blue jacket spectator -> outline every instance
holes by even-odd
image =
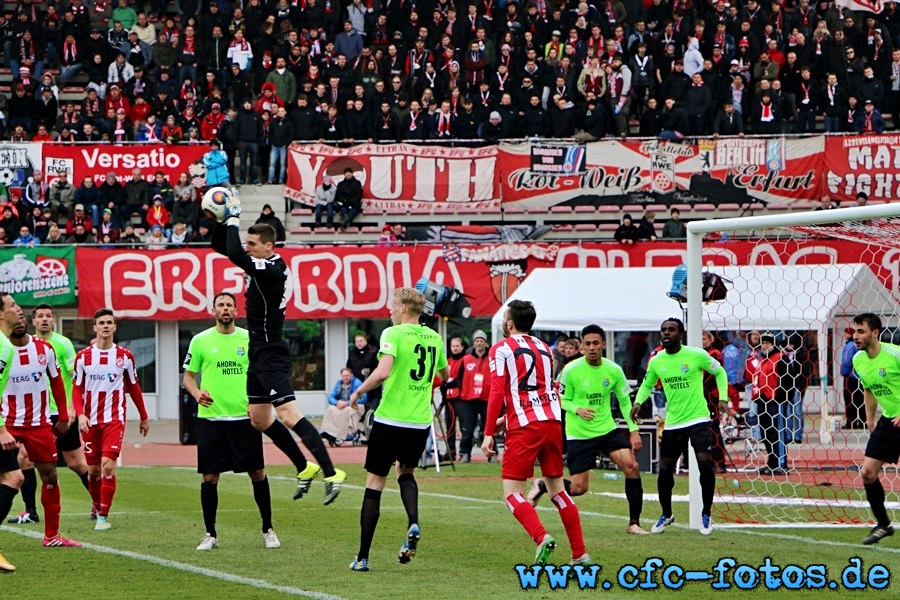
[[[229,185],[230,181],[227,166],[227,157],[225,153],[221,148],[221,144],[217,140],[213,140],[210,144],[210,150],[203,158],[203,163],[207,170],[206,179],[208,186]]]

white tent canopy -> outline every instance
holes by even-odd
[[[715,330],[812,330],[824,334],[830,329],[838,331],[847,325],[853,315],[863,312],[892,316],[896,311],[896,301],[867,265],[861,264],[835,264],[830,265],[741,266],[711,267],[712,271],[732,280],[726,301],[704,304],[704,328]],[[609,331],[655,331],[666,317],[681,315],[677,303],[665,295],[671,288],[673,268],[607,268],[603,269],[535,269],[509,299],[532,300],[537,310],[536,330],[576,331],[590,323],[597,323]],[[492,318],[492,328],[496,340],[501,334],[504,306]],[[819,335],[820,344],[824,344],[827,336]]]

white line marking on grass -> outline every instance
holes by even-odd
[[[153,556],[90,543],[83,543],[84,548],[92,551],[119,556],[189,573],[208,577],[222,581],[226,581],[256,588],[278,592],[291,595],[312,598],[318,600],[345,600],[338,596],[286,586],[276,585],[264,580],[251,578],[170,560]],[[0,530],[30,538],[39,539],[43,537],[42,533],[1,526]]]

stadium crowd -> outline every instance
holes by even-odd
[[[900,14],[890,0],[881,14],[851,12],[827,1],[789,0],[768,3],[682,0],[596,0],[555,4],[540,0],[484,0],[455,3],[445,0],[351,0],[346,6],[330,0],[248,0],[242,7],[227,0],[182,0],[174,7],[161,0],[118,0],[115,7],[83,0],[43,6],[33,0],[21,0],[13,14],[0,16],[0,43],[13,74],[12,93],[3,109],[7,138],[14,140],[161,141],[167,143],[220,138],[232,162],[239,151],[258,180],[257,164],[284,159],[284,149],[293,139],[337,142],[513,138],[525,136],[578,137],[585,140],[629,134],[629,119],[638,119],[640,135],[669,137],[809,132],[821,117],[826,131],[881,132],[886,127],[881,113],[891,113],[896,128],[900,106]],[[86,86],[83,101],[59,103],[59,89],[72,83]]]

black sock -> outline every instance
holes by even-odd
[[[36,501],[37,479],[34,467],[22,470],[24,481],[21,487],[21,492],[26,511],[32,513],[36,512]]]
[[[307,461],[301,450],[288,429],[282,422],[275,420],[263,433],[271,439],[276,446],[289,458],[296,468],[298,472],[303,471],[307,465]]]
[[[398,477],[398,482],[401,498],[408,517],[408,526],[418,523],[418,489],[416,480],[412,474],[403,474]]]
[[[702,504],[702,514],[711,515],[711,509],[715,492],[715,463],[710,459],[698,461],[699,475],[701,488]]]
[[[642,503],[643,497],[642,482],[640,478],[633,479],[625,478],[625,493],[629,506],[629,519],[631,524],[639,524],[642,510]]]
[[[885,494],[883,486],[879,478],[871,484],[864,484],[867,499],[871,507],[872,512],[876,519],[878,525],[884,527],[888,527],[890,523],[885,506]]]
[[[572,496],[571,490],[571,486],[572,482],[568,479],[564,479],[564,488],[566,492],[568,495]]]
[[[90,491],[90,489],[88,479],[88,473],[86,472],[84,473],[79,475],[79,477],[82,483],[86,490]]]
[[[302,442],[310,451],[314,456],[322,468],[325,477],[330,477],[335,475],[335,471],[329,455],[318,432],[312,424],[304,417],[294,425],[293,430],[300,437]]]
[[[270,490],[268,478],[266,477],[258,481],[252,481],[254,498],[259,510],[262,521],[262,532],[264,533],[273,528],[272,523],[272,512]]]
[[[371,545],[380,515],[380,503],[382,492],[377,490],[366,488],[364,493],[364,497],[360,515],[360,525],[361,529],[360,546],[356,559],[366,559],[368,558]]]
[[[672,517],[672,503],[671,498],[674,485],[674,471],[660,471],[657,479],[659,500],[662,510],[663,516]]]
[[[19,490],[8,486],[4,484],[0,484],[0,522],[4,522],[12,506],[12,502]]]
[[[217,537],[216,526],[216,517],[218,502],[217,485],[209,482],[201,482],[201,503],[206,532],[213,537]]]

